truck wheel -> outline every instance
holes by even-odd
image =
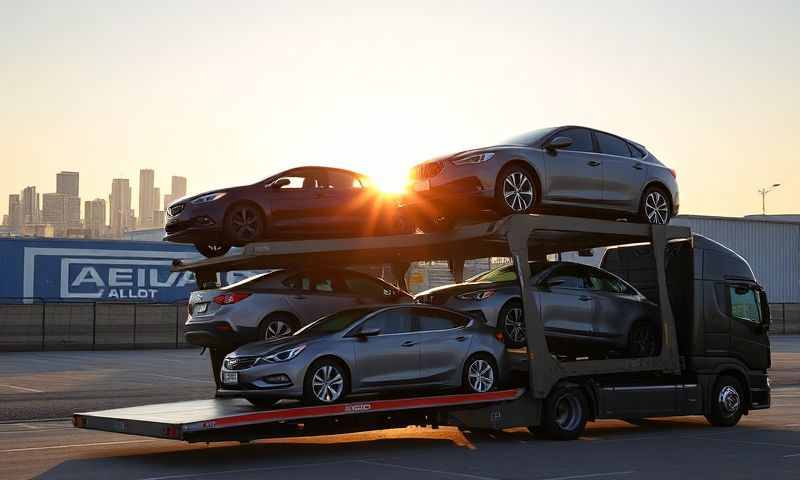
[[[245,399],[249,402],[254,406],[258,408],[265,409],[269,409],[273,407],[278,401],[278,399],[262,398],[254,398],[250,397]]]
[[[323,358],[314,362],[308,369],[305,376],[303,392],[303,399],[305,404],[331,404],[336,403],[344,399],[349,390],[349,377],[347,372],[343,365],[338,361],[332,358]]]
[[[503,333],[504,341],[509,348],[520,348],[526,345],[526,338],[525,321],[522,304],[519,300],[511,300],[504,305],[498,315],[497,328]]]
[[[744,391],[740,381],[732,376],[724,375],[719,377],[714,388],[711,404],[708,413],[704,416],[713,426],[728,427],[736,425],[739,421],[744,412],[744,406],[745,400]]]
[[[486,354],[476,354],[469,357],[465,363],[462,375],[462,386],[467,393],[484,393],[496,389],[499,377],[496,365],[494,359],[490,356]]]
[[[549,437],[558,440],[573,440],[578,438],[584,430],[587,420],[588,406],[583,392],[577,387],[561,386],[555,388],[548,396],[544,402],[542,416],[542,429]]]

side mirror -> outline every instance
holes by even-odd
[[[549,141],[545,145],[546,150],[553,150],[566,148],[572,145],[574,141],[570,138],[565,136],[559,136]]]
[[[762,311],[762,325],[764,330],[768,330],[771,323],[771,319],[770,310],[767,297],[765,291],[758,291],[759,299]]]
[[[361,329],[357,334],[358,337],[367,338],[367,337],[379,335],[381,331],[379,328],[364,328],[366,329]]]
[[[291,183],[289,179],[287,178],[281,178],[277,180],[268,185],[267,188],[272,189],[279,189],[290,184]]]

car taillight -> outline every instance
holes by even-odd
[[[240,292],[233,292],[216,296],[213,300],[216,304],[220,305],[224,305],[233,304],[247,298],[251,295],[250,293]]]
[[[677,173],[675,169],[670,169],[670,171],[674,178],[677,178]]]

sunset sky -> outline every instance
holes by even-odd
[[[759,188],[779,181],[784,186],[767,197],[768,213],[799,213],[800,155],[796,144],[800,113],[800,2],[646,2],[642,1],[564,2],[366,2],[70,1],[0,0],[0,213],[7,211],[7,195],[36,184],[40,193],[55,191],[56,171],[80,170],[82,199],[107,198],[113,177],[130,177],[137,207],[138,170],[153,167],[163,194],[168,191],[170,174],[188,176],[190,192],[254,181],[288,167],[303,164],[339,165],[384,178],[400,177],[411,164],[451,151],[490,144],[524,131],[562,124],[581,124],[615,132],[641,143],[678,172],[683,213],[735,216],[760,212]]]

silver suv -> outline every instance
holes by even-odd
[[[402,303],[411,303],[413,299],[408,293],[382,280],[359,272],[342,269],[280,270],[254,276],[242,281],[219,289],[196,291],[191,294],[189,302],[189,316],[184,329],[184,333],[188,342],[195,345],[210,347],[235,346],[258,340],[264,340],[290,335],[302,327],[326,315],[353,307]]]

